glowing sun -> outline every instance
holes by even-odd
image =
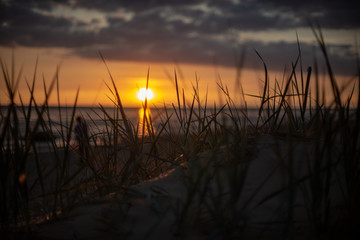
[[[145,98],[147,98],[147,100],[151,100],[154,96],[153,91],[150,89],[143,88],[139,89],[139,90],[137,94],[138,99],[142,101],[145,101]]]

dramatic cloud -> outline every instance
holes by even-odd
[[[180,62],[210,64],[215,61],[219,64],[230,66],[235,65],[234,56],[246,45],[248,49],[249,67],[256,67],[250,63],[258,60],[251,49],[255,48],[270,61],[275,63],[273,67],[278,70],[297,56],[297,48],[295,30],[299,28],[308,28],[309,22],[318,23],[325,29],[348,29],[358,33],[360,28],[360,13],[357,1],[336,1],[304,0],[296,3],[282,0],[222,0],[185,1],[171,0],[125,0],[121,1],[113,0],[106,1],[94,0],[90,1],[80,0],[56,0],[50,1],[0,0],[0,46],[10,46],[14,44],[32,47],[65,47],[71,49],[73,53],[85,57],[98,57],[97,52],[101,51],[107,58],[121,60],[169,62],[174,61]],[[339,71],[348,73],[353,68],[354,50],[349,44],[341,43],[329,46],[331,59],[338,64]],[[241,37],[246,32],[248,37],[254,33],[275,31],[279,32],[293,30],[294,40],[290,42],[286,39],[274,41],[271,34],[262,40]],[[314,55],[314,43],[305,42],[301,44],[303,53],[307,53],[312,62]]]

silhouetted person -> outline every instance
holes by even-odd
[[[86,124],[83,120],[81,116],[79,116],[76,118],[76,122],[77,122],[74,129],[75,135],[76,140],[78,144],[78,149],[80,156],[80,161],[83,162],[87,160],[88,158],[89,153],[88,152],[89,142],[88,129]]]

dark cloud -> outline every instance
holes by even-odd
[[[309,21],[320,23],[323,27],[334,29],[341,29],[346,28],[353,29],[360,28],[360,13],[356,1],[348,1],[342,2],[336,1],[304,0],[296,3],[282,0],[244,0],[239,2],[227,0],[220,1],[212,0],[195,1],[185,0],[181,1],[175,0],[110,0],[106,1],[64,0],[41,1],[29,0],[1,0],[0,5],[0,45],[10,45],[14,43],[25,46],[52,47],[66,47],[72,49],[74,53],[86,57],[98,57],[96,53],[99,49],[106,56],[111,59],[128,60],[149,62],[153,61],[162,62],[179,62],[212,64],[215,58],[217,63],[229,66],[234,66],[234,48],[231,39],[231,31],[283,30],[309,26]],[[271,42],[271,38],[263,41],[247,43],[249,48],[255,48],[266,58],[271,59],[274,69],[280,69],[298,54],[296,43],[278,42]],[[354,58],[351,48],[347,46],[329,46],[332,59],[343,73],[351,71],[352,66],[350,63]],[[92,16],[91,21],[69,16],[52,14],[60,6],[67,7],[68,11],[79,9],[96,11],[104,16],[103,20]],[[307,44],[302,44],[304,53],[312,59],[314,46]],[[258,63],[256,55],[248,53],[249,63]]]
[[[233,1],[224,1],[210,0],[208,5],[223,9],[227,16],[232,16],[232,22],[242,28],[248,28],[256,30],[260,30],[270,28],[284,29],[298,27],[308,27],[310,22],[319,22],[323,27],[330,28],[360,28],[360,4],[355,0],[340,1],[334,0],[306,0],[302,1],[272,0],[245,0],[238,4],[234,4]]]
[[[25,8],[37,8],[41,9],[48,10],[52,9],[55,5],[66,5],[70,4],[71,1],[67,0],[45,0],[47,1],[39,0],[4,0],[0,3],[1,5],[14,6],[21,6]]]
[[[262,42],[255,42],[250,45],[259,52],[270,69],[282,70],[286,67],[290,70],[293,63],[295,63],[299,53],[297,43],[276,42],[265,44]],[[353,75],[356,73],[356,62],[354,53],[350,49],[353,47],[349,45],[328,45],[328,55],[332,68],[336,74]],[[314,60],[317,60],[322,69],[325,69],[324,56],[317,45],[302,43],[300,46],[302,59],[304,68],[314,65]],[[256,55],[248,56],[252,62],[259,61]]]
[[[59,44],[59,35],[70,37],[69,32],[72,22],[64,18],[57,18],[53,16],[45,16],[37,13],[28,8],[26,5],[22,5],[16,4],[17,5],[1,6],[0,11],[0,19],[1,23],[0,32],[1,37],[0,42],[1,45],[7,45],[12,44],[15,42],[21,45],[30,46],[53,46]]]
[[[92,1],[84,0],[76,0],[73,6],[106,11],[111,12],[116,10],[120,8],[124,8],[128,9],[132,11],[142,11],[147,10],[153,8],[168,6],[176,7],[181,6],[192,5],[204,2],[203,0],[180,0],[182,1],[176,0],[106,0],[108,1],[100,0],[90,0]]]
[[[226,45],[214,42],[208,39],[203,39],[200,41],[189,41],[185,38],[177,38],[174,36],[173,41],[164,40],[160,41],[151,41],[147,44],[147,38],[139,38],[131,40],[126,39],[111,47],[98,48],[99,50],[107,59],[114,60],[121,60],[140,61],[145,63],[158,62],[176,63],[180,62],[187,63],[199,63],[211,65],[218,64],[225,66],[236,67],[236,59],[241,53],[244,47],[247,53],[246,55],[245,68],[256,69],[263,68],[261,61],[255,52],[255,50],[259,52],[270,70],[283,71],[285,68],[290,69],[293,63],[295,63],[299,54],[297,43],[279,42],[274,42],[266,43],[258,41],[249,42],[239,48],[234,48],[231,44]],[[338,74],[353,75],[356,73],[356,63],[354,54],[351,50],[352,46],[348,45],[329,45],[329,58],[334,72]],[[313,66],[315,57],[322,67],[324,62],[323,56],[319,49],[316,45],[303,43],[300,45],[303,64],[305,69],[309,66]],[[98,58],[99,54],[91,49],[84,48],[75,50],[75,54],[88,58]]]
[[[290,9],[295,12],[304,11],[325,11],[346,10],[350,10],[358,7],[359,5],[358,0],[348,0],[344,1],[332,0],[306,0],[298,1],[294,2],[285,0],[259,0],[255,1],[265,6],[271,7],[273,8]]]

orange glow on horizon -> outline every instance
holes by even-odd
[[[31,94],[28,88],[27,81],[31,83],[34,76],[36,57],[39,56],[35,87],[33,96],[38,103],[43,103],[45,99],[44,84],[47,89],[46,93],[50,95],[48,102],[50,106],[57,106],[59,101],[61,106],[74,106],[77,90],[80,88],[76,106],[96,106],[100,104],[107,107],[113,107],[115,98],[108,72],[101,59],[83,58],[71,55],[66,49],[58,48],[36,48],[16,47],[14,63],[15,80],[21,71],[20,79],[15,98],[20,105],[20,96],[25,105],[31,101]],[[264,74],[263,70],[250,69],[244,68],[241,74],[241,82],[245,96],[244,98],[237,86],[236,77],[236,69],[231,67],[213,66],[183,63],[176,66],[176,71],[178,78],[178,93],[185,102],[185,106],[190,106],[193,98],[193,86],[198,86],[198,93],[201,104],[205,104],[206,99],[208,106],[223,106],[226,102],[226,97],[218,85],[220,81],[229,91],[230,96],[237,106],[243,106],[245,98],[247,107],[259,107],[261,100],[255,96],[261,96],[264,83]],[[116,84],[122,103],[124,107],[141,107],[141,101],[145,100],[144,96],[139,97],[139,88],[145,86],[149,64],[140,62],[122,61],[116,61],[108,60],[107,64]],[[172,103],[177,104],[177,92],[175,84],[174,63],[159,63],[155,62],[150,64],[149,85],[153,91],[153,96],[147,96],[150,101],[149,107],[158,106],[166,106],[172,109]],[[12,48],[0,47],[0,56],[11,72],[12,65]],[[7,105],[9,101],[9,95],[2,75],[0,81],[0,105]],[[325,99],[327,103],[332,102],[331,87],[326,75],[320,85],[320,89],[324,87]],[[270,86],[274,86],[275,79],[280,79],[285,73],[268,70]],[[54,87],[52,92],[48,92],[55,75],[59,77],[59,99],[57,95],[57,86]],[[349,76],[336,75],[340,87],[349,81]],[[358,92],[354,92],[353,100],[357,98]],[[59,65],[59,75],[55,73]],[[349,93],[343,91],[344,97]],[[311,83],[315,84],[312,78]],[[110,85],[110,90],[106,87]],[[311,86],[313,90],[316,86]]]

